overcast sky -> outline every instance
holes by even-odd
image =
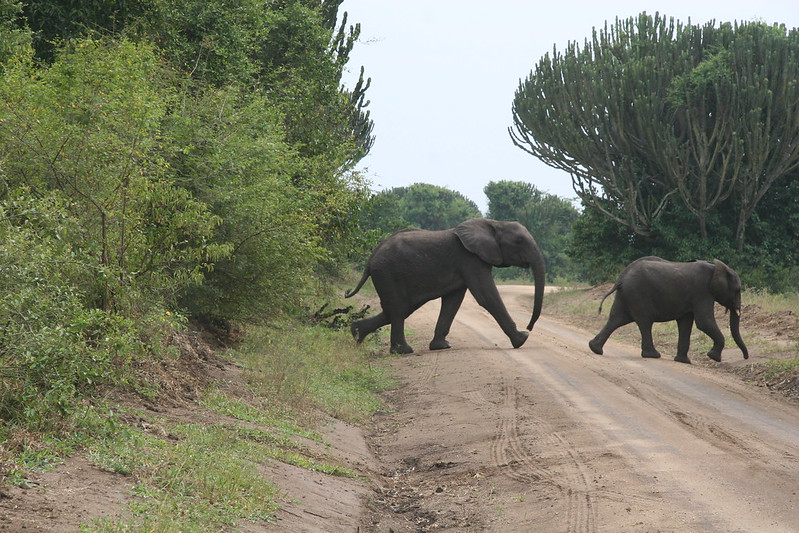
[[[345,84],[353,88],[361,65],[373,82],[367,93],[376,140],[371,152],[358,166],[371,179],[375,191],[422,182],[443,186],[461,192],[484,212],[488,205],[482,189],[490,181],[509,180],[530,182],[541,190],[567,199],[575,196],[568,173],[548,167],[512,144],[507,131],[512,124],[511,104],[520,81],[528,76],[542,56],[556,47],[561,52],[570,40],[582,45],[596,27],[645,12],[653,15],[658,12],[685,23],[696,23],[758,20],[785,24],[789,28],[799,27],[799,1],[739,0],[598,1],[588,2],[509,0],[345,0],[339,12],[348,11],[350,24],[361,23],[361,37],[351,54]]]

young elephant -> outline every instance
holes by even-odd
[[[605,342],[616,329],[633,321],[637,322],[641,335],[642,358],[658,358],[662,355],[654,348],[651,329],[654,322],[677,321],[679,334],[677,354],[674,361],[689,363],[688,353],[693,323],[713,340],[713,346],[706,355],[716,361],[721,361],[721,353],[724,346],[724,337],[717,325],[714,315],[714,302],[718,302],[730,312],[730,329],[734,340],[743,353],[744,360],[748,358],[748,351],[740,335],[739,329],[741,302],[741,284],[738,274],[718,259],[713,262],[697,261],[679,263],[667,261],[657,257],[650,256],[641,258],[629,264],[622,272],[611,290],[603,297],[602,302],[613,292],[617,292],[607,323],[589,343],[590,349],[597,354],[602,354]]]
[[[526,330],[531,330],[541,312],[544,289],[544,258],[535,241],[526,228],[517,222],[498,221],[481,218],[469,219],[451,230],[433,231],[409,229],[398,231],[381,243],[373,252],[367,264],[362,278],[355,289],[344,294],[349,297],[357,293],[370,276],[379,296],[382,310],[379,314],[353,322],[351,332],[358,342],[381,326],[391,324],[391,353],[413,353],[404,335],[404,320],[425,303],[436,298],[441,298],[441,308],[430,350],[450,348],[450,343],[445,339],[468,288],[479,304],[489,311],[516,348],[524,344],[528,336],[528,331],[519,331],[504,305],[492,277],[492,267],[520,266],[532,268],[535,280],[534,310]]]

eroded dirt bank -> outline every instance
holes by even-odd
[[[467,297],[450,336],[454,349],[434,353],[425,350],[438,311],[434,302],[421,309],[409,320],[418,354],[394,358],[391,363],[401,378],[401,386],[387,396],[396,412],[379,418],[370,440],[380,466],[371,512],[362,522],[361,531],[505,531],[590,532],[594,531],[673,532],[797,531],[799,512],[799,406],[712,369],[678,364],[669,359],[647,360],[640,358],[638,347],[610,341],[602,357],[589,353],[586,342],[593,335],[544,318],[538,323],[526,345],[514,351],[491,318]],[[501,290],[518,323],[527,323],[530,288],[506,287]],[[740,358],[740,352],[727,348],[724,359]]]

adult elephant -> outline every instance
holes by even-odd
[[[453,229],[438,231],[407,229],[395,233],[376,247],[367,263],[363,276],[355,289],[344,294],[347,298],[357,293],[370,276],[379,296],[382,310],[379,314],[354,322],[351,327],[352,334],[358,342],[380,327],[391,324],[391,353],[412,353],[413,349],[406,342],[404,330],[405,319],[425,303],[436,298],[441,298],[441,308],[433,338],[429,346],[432,351],[451,347],[446,339],[455,316],[468,288],[480,305],[489,311],[510,340],[514,348],[522,347],[528,336],[528,331],[518,331],[500,296],[492,277],[492,267],[518,266],[533,269],[535,283],[534,309],[527,330],[531,330],[541,312],[545,281],[544,258],[537,244],[526,228],[517,222],[499,221],[482,218],[474,218],[461,223]]]
[[[678,347],[675,361],[689,363],[688,353],[693,323],[713,340],[713,346],[706,355],[716,361],[721,361],[721,353],[725,342],[714,316],[714,302],[718,302],[730,312],[730,328],[733,338],[743,354],[744,359],[748,359],[748,351],[740,335],[739,328],[741,304],[741,283],[737,273],[718,259],[711,263],[705,261],[673,262],[649,255],[634,261],[624,269],[611,289],[603,298],[599,308],[600,312],[604,301],[612,292],[617,292],[607,323],[588,344],[593,353],[602,354],[605,342],[617,328],[635,321],[641,333],[641,356],[647,358],[658,358],[662,355],[655,349],[651,332],[653,323],[676,320],[678,325]]]

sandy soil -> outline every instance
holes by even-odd
[[[602,356],[593,355],[586,346],[596,327],[590,323],[588,332],[547,317],[547,309],[524,346],[514,351],[492,318],[467,297],[449,336],[454,348],[436,353],[426,350],[438,312],[437,301],[424,306],[409,319],[409,338],[418,353],[385,359],[399,376],[399,387],[385,394],[392,411],[379,416],[370,427],[358,428],[328,418],[320,428],[327,444],[314,452],[330,461],[338,461],[363,474],[361,479],[342,479],[277,463],[262,465],[263,476],[282,488],[282,508],[275,523],[243,523],[230,531],[403,533],[444,530],[454,532],[796,532],[799,526],[799,403],[750,384],[693,354],[694,365],[640,358],[638,346],[611,337]],[[111,515],[124,510],[131,491],[129,479],[98,470],[81,458],[72,459],[59,469],[41,476],[30,489],[8,488],[0,492],[0,531],[68,532],[93,516]],[[503,297],[519,325],[528,322],[532,295],[530,287],[502,287]],[[194,403],[159,408],[159,415],[176,420],[214,418]],[[734,346],[724,351],[725,365],[742,368],[765,358],[750,344],[751,359],[744,364]],[[215,365],[216,378],[236,387],[237,369]]]
[[[423,307],[410,320],[419,353],[391,361],[403,383],[387,397],[396,411],[380,419],[370,439],[382,470],[370,517],[360,531],[389,532],[425,531],[668,532],[796,532],[799,525],[799,405],[715,369],[640,358],[638,346],[609,341],[603,356],[593,355],[586,346],[591,334],[543,317],[522,349],[514,350],[491,318],[472,301],[466,301],[452,329],[453,349],[435,353],[424,350],[437,314],[435,303]],[[526,324],[531,307],[530,288],[503,287],[503,296],[518,324]],[[725,359],[741,358],[734,346],[724,352]]]

